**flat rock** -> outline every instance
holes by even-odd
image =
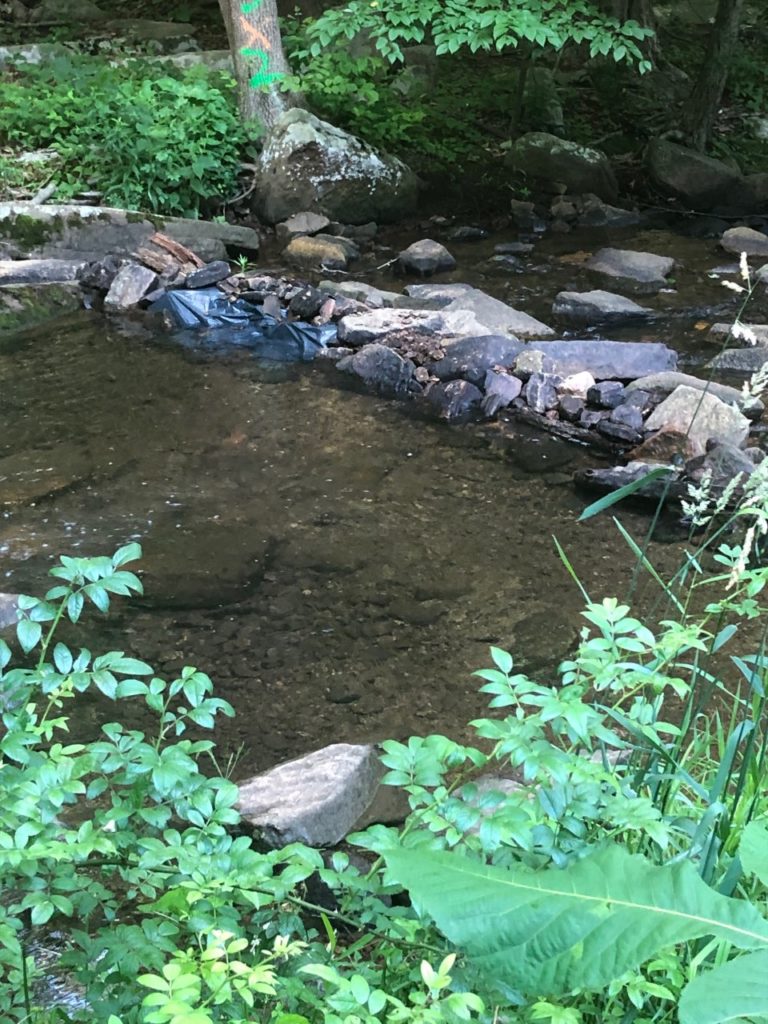
[[[30,285],[73,282],[77,280],[79,272],[84,265],[84,260],[36,259],[25,260],[0,260],[0,286],[9,285]]]
[[[230,276],[232,272],[228,261],[213,261],[187,275],[184,285],[187,288],[194,289],[208,287]]]
[[[409,360],[404,358],[392,348],[381,344],[374,343],[365,345],[357,352],[338,361],[337,366],[339,370],[354,374],[370,386],[386,391],[398,392],[407,388],[413,378],[414,364]]]
[[[382,341],[386,339],[396,342],[401,340],[436,337],[445,331],[445,318],[437,311],[414,310],[382,308],[348,315],[341,318],[338,327],[338,337],[340,342],[353,346]]]
[[[736,254],[746,253],[747,257],[752,256],[768,257],[768,235],[745,226],[740,226],[726,230],[720,240],[720,244],[726,251]]]
[[[751,374],[761,369],[768,361],[768,345],[749,348],[725,349],[706,364],[707,369],[719,370]]]
[[[151,291],[157,280],[156,272],[140,264],[130,262],[121,267],[114,279],[104,300],[104,310],[111,312],[120,312],[125,311],[137,305],[146,294]]]
[[[507,336],[489,335],[478,337],[465,337],[446,346],[444,357],[428,365],[429,372],[441,380],[449,380],[461,377],[479,385],[485,380],[487,372],[496,366],[509,367],[523,348],[523,343],[518,340]]]
[[[587,370],[597,380],[620,380],[627,381],[665,370],[675,369],[677,362],[676,353],[661,343],[625,342],[589,339],[577,340],[530,342],[524,352],[540,352],[551,359],[554,371],[564,377]]]
[[[506,334],[521,338],[540,338],[554,335],[554,330],[523,311],[516,309],[478,289],[472,289],[462,293],[444,308],[446,312],[458,311],[472,313],[475,317],[486,329],[485,333],[501,335]]]
[[[21,258],[51,258],[89,262],[102,259],[106,253],[129,257],[140,247],[149,245],[150,236],[159,231],[191,249],[206,262],[227,258],[227,253],[255,255],[259,252],[259,234],[250,228],[224,223],[163,217],[114,208],[67,204],[44,205],[16,201],[9,203],[0,203],[0,249],[6,246]]]
[[[352,830],[374,801],[384,770],[373,745],[333,744],[324,748],[276,767],[239,784],[238,808],[243,819],[251,825],[271,847],[277,848],[296,842],[316,847],[329,846],[339,842]]]
[[[654,311],[620,295],[599,289],[586,292],[561,292],[557,294],[553,306],[553,314],[575,321],[592,323],[597,322],[643,319],[654,316]]]
[[[293,238],[301,236],[310,236],[330,230],[331,220],[325,215],[309,211],[303,211],[294,214],[286,220],[276,225],[275,229],[277,240],[283,245],[287,245]]]
[[[408,297],[432,303],[436,309],[445,307],[462,296],[475,290],[473,286],[463,283],[451,283],[447,284],[411,284],[406,286],[404,290]]]
[[[401,297],[398,293],[381,290],[365,282],[349,281],[344,281],[339,283],[327,282],[320,282],[320,289],[330,290],[332,294],[345,296],[364,303],[371,308],[392,308]]]
[[[585,268],[590,272],[622,281],[636,292],[643,294],[653,294],[667,285],[666,279],[675,266],[672,258],[642,251],[624,250],[609,247],[598,250],[586,263]]]
[[[646,421],[646,430],[670,430],[688,436],[695,454],[703,454],[710,440],[741,446],[749,435],[749,421],[743,414],[714,395],[685,385],[680,385],[653,411]]]
[[[683,385],[702,391],[706,390],[728,404],[735,404],[749,419],[759,419],[765,407],[760,399],[745,395],[739,389],[713,381],[706,381],[689,374],[678,371],[665,371],[636,379],[627,385],[628,392],[638,390],[668,394],[672,393],[678,386]]]
[[[453,269],[456,265],[456,261],[449,251],[442,244],[427,238],[415,242],[399,253],[398,260],[398,266],[403,272],[419,274],[425,276],[433,274],[440,271]]]

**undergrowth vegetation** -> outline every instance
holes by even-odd
[[[39,65],[21,65],[2,76],[3,103],[0,107],[0,146],[53,150],[54,163],[42,166],[43,180],[56,177],[56,199],[64,200],[81,191],[97,191],[106,205],[188,216],[209,215],[237,191],[237,177],[242,150],[249,138],[238,117],[234,101],[233,82],[225,75],[209,73],[203,65],[181,72],[142,60],[116,65],[99,58],[75,55],[58,57]],[[0,173],[0,186],[13,183]]]
[[[492,712],[472,725],[477,741],[465,746],[439,734],[381,745],[387,783],[405,790],[411,811],[401,828],[374,825],[327,854],[298,844],[270,851],[242,831],[235,784],[220,773],[212,740],[196,739],[234,709],[214,694],[210,678],[191,666],[169,680],[132,655],[74,650],[57,639],[62,623],[78,624],[88,604],[105,613],[112,599],[142,592],[131,566],[142,554],[134,543],[105,558],[62,558],[44,598],[22,598],[14,648],[0,640],[3,736],[0,743],[0,1012],[4,1021],[40,1021],[37,952],[52,943],[83,998],[57,1018],[119,1024],[203,1024],[255,1021],[271,1024],[453,1024],[467,1021],[568,1024],[643,1021],[711,1024],[768,1014],[768,837],[765,592],[768,570],[754,556],[768,530],[768,460],[724,496],[702,483],[685,510],[696,525],[679,571],[665,582],[618,521],[637,563],[658,585],[662,610],[644,623],[617,599],[585,597],[579,645],[552,678],[539,682],[516,670],[512,655],[494,647],[491,666],[478,672]],[[115,702],[116,716],[91,743],[76,741],[77,700],[90,689]],[[155,725],[142,731],[120,723],[138,718],[124,702],[139,702]],[[584,515],[606,511],[603,498]]]

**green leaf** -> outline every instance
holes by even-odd
[[[766,819],[752,821],[744,828],[739,847],[739,855],[744,871],[755,875],[763,885],[768,885],[768,823]]]
[[[625,498],[637,492],[640,488],[658,478],[669,474],[673,471],[668,467],[658,467],[645,475],[602,497],[587,507],[578,518],[578,522],[583,522],[599,514]]]
[[[740,956],[693,979],[684,989],[680,998],[678,1012],[680,1024],[716,1024],[768,1015],[768,951],[761,950],[747,955]]]
[[[659,867],[616,846],[606,846],[561,870],[554,868],[536,872],[521,868],[505,869],[474,863],[454,854],[401,849],[382,852],[393,878],[407,888],[418,908],[428,913],[446,936],[473,959],[478,968],[495,980],[536,995],[557,995],[578,989],[600,989],[664,948],[688,940],[712,934],[742,948],[768,948],[768,924],[750,904],[718,895],[703,882],[690,861]]]
[[[65,675],[71,671],[73,663],[73,656],[67,647],[63,644],[57,643],[54,649],[53,656],[55,667],[59,672]]]
[[[42,632],[41,624],[27,619],[22,619],[17,624],[16,631],[18,640],[24,652],[29,653],[36,646],[40,639]]]

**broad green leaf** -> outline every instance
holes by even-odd
[[[686,986],[681,995],[678,1010],[680,1024],[718,1024],[768,1015],[768,949],[740,956],[695,978]]]
[[[745,872],[755,874],[763,885],[768,885],[768,819],[752,820],[744,829],[739,846],[739,857]]]
[[[721,896],[707,886],[689,862],[659,867],[616,846],[606,846],[565,868],[534,872],[524,868],[505,869],[486,866],[449,853],[396,849],[382,853],[394,879],[407,888],[417,908],[428,913],[446,936],[467,954],[488,977],[526,992],[549,996],[581,989],[600,989],[664,948],[688,940],[712,934],[742,948],[768,948],[768,924],[750,904]]]
[[[18,622],[16,629],[17,637],[20,645],[25,653],[29,653],[39,642],[42,632],[41,624],[27,619],[23,619]]]

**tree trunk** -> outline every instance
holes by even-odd
[[[279,27],[276,0],[219,0],[233,56],[238,92],[239,109],[244,122],[260,121],[268,130],[274,125],[279,116],[297,102],[280,90],[280,79],[290,72],[283,50]]]
[[[704,150],[710,140],[713,124],[726,82],[730,63],[737,46],[743,0],[719,0],[716,16],[703,62],[684,113],[685,128],[695,149]]]

